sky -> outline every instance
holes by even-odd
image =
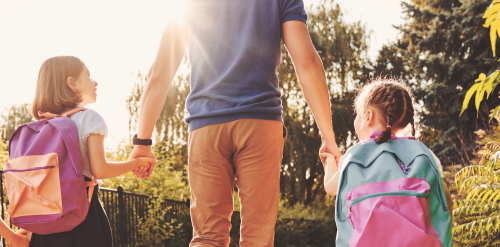
[[[87,106],[100,113],[108,124],[109,131],[106,146],[114,145],[119,140],[128,139],[128,116],[125,100],[130,93],[134,84],[137,72],[147,73],[155,57],[162,31],[168,20],[178,18],[183,0],[143,0],[139,1],[123,0],[0,0],[0,111],[15,104],[30,103],[34,94],[38,72],[43,61],[51,56],[68,55],[79,57],[89,68],[92,78],[98,82],[97,93],[97,102]],[[402,24],[400,0],[337,0],[349,22],[360,21],[372,32],[369,54],[374,58],[381,46],[395,40],[398,32],[391,26]],[[319,0],[303,0],[306,6],[318,4]]]

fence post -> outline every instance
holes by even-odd
[[[124,193],[123,188],[120,184],[117,189],[118,195],[118,233],[119,237],[118,242],[119,242],[119,246],[124,247],[126,246],[126,230],[125,232],[126,226],[125,227],[126,221],[125,206],[124,197]]]

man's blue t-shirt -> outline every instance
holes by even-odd
[[[191,90],[186,102],[187,115],[185,120],[189,125],[189,131],[209,125],[241,119],[250,118],[281,121],[282,109],[276,69],[280,63],[281,51],[281,26],[284,22],[294,20],[306,22],[307,17],[302,0],[188,0],[186,8],[187,14],[187,22],[190,34],[188,47],[191,70]]]

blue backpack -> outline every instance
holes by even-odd
[[[451,217],[448,207],[440,173],[430,150],[422,143],[416,140],[408,139],[397,139],[379,144],[373,141],[361,143],[348,149],[340,161],[341,167],[336,204],[335,220],[338,228],[336,243],[337,247],[353,246],[360,247],[395,247],[412,246],[417,247],[452,246],[451,223]]]

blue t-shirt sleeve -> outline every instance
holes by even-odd
[[[306,23],[307,19],[307,13],[305,12],[303,0],[282,0],[282,4],[281,23],[282,23],[293,20],[297,20]]]

